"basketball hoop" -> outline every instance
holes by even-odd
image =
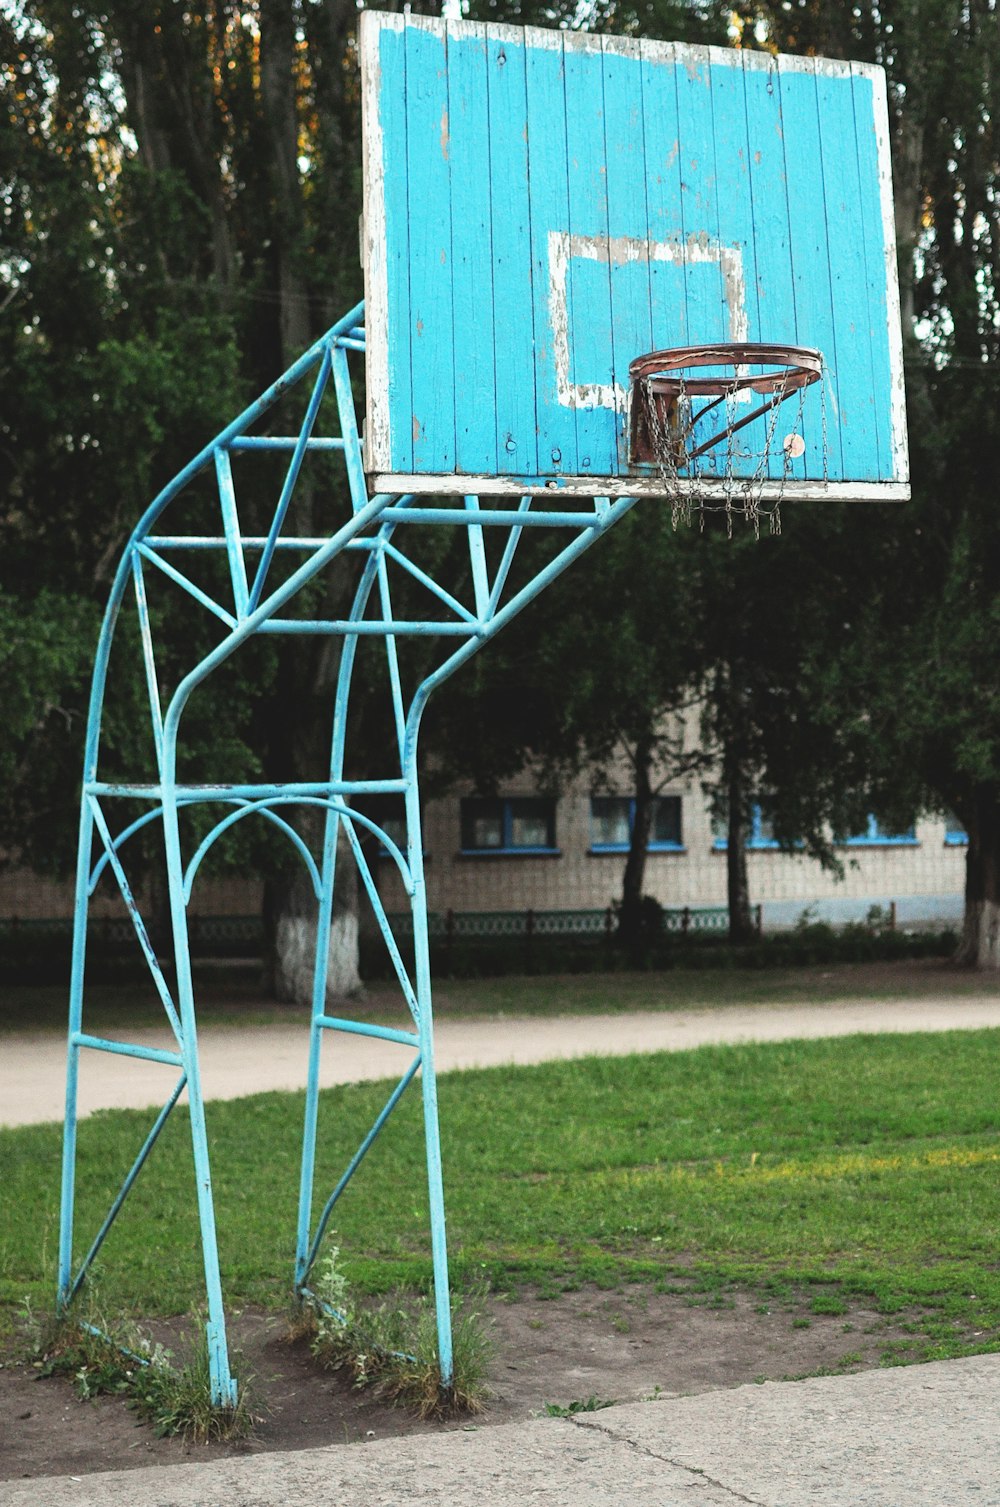
[[[637,357],[630,364],[630,465],[657,467],[672,505],[672,523],[690,522],[693,511],[725,511],[730,535],[734,516],[743,517],[759,533],[760,514],[768,516],[772,532],[780,532],[780,502],[793,461],[804,455],[805,443],[800,431],[804,391],[823,376],[823,357],[816,349],[755,343],[733,343],[660,350]],[[794,392],[800,397],[791,424],[778,439],[778,410]],[[736,436],[760,419],[766,421],[753,446]],[[756,395],[764,399],[748,412],[741,411]],[[825,420],[822,456],[826,465]],[[765,504],[765,483],[772,482]]]

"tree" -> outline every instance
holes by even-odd
[[[852,615],[853,635],[827,673],[827,705],[850,731],[853,757],[877,800],[895,811],[927,805],[957,812],[969,835],[962,961],[982,967],[1000,968],[1000,691],[992,643],[1000,604],[992,440],[996,435],[996,371],[1000,348],[1000,208],[995,189],[1000,159],[1000,20],[993,0],[904,0],[851,7],[801,0],[793,4],[752,6],[745,13],[779,49],[822,52],[877,61],[888,70],[900,279],[908,345],[907,374],[914,502],[904,515],[866,520],[853,526],[867,586]]]

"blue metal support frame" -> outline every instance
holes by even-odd
[[[213,1402],[232,1407],[238,1392],[229,1365],[204,1100],[201,1085],[187,915],[196,873],[214,841],[249,815],[258,813],[290,839],[308,869],[318,909],[294,1279],[299,1297],[310,1294],[308,1283],[331,1212],[412,1080],[420,1072],[441,1384],[452,1383],[451,1315],[418,768],[421,718],[431,693],[624,515],[636,500],[595,498],[592,506],[554,507],[550,492],[537,512],[529,494],[515,507],[491,508],[470,495],[450,506],[424,506],[411,496],[368,495],[347,354],[364,351],[363,305],[357,305],[251,406],[204,448],[151,504],[128,540],[113,584],[96,653],[85,751],[71,982],[58,1280],[60,1309],[71,1303],[182,1092],[187,1090],[207,1301],[207,1332]],[[307,782],[187,784],[177,774],[181,722],[190,697],[251,638],[265,634],[325,635],[340,640],[340,660],[333,705],[328,777]],[[82,1050],[157,1061],[181,1073],[79,1267],[73,1268],[78,1077]],[[98,881],[108,869],[116,880],[178,1045],[175,1053],[91,1035],[83,1030],[88,906]],[[314,1222],[313,1216],[321,1050],[330,1031],[373,1036],[412,1053],[411,1060]],[[328,954],[337,870],[347,857],[356,866],[393,965],[414,1030],[367,1025],[327,1011]],[[154,778],[140,783],[99,778],[101,726],[113,636],[132,589],[149,704]],[[359,644],[373,638],[384,643],[395,745],[390,773],[359,779],[346,778],[348,722]],[[151,571],[214,617],[222,638],[166,695],[158,677],[154,635],[147,598]],[[154,823],[162,829],[169,892],[175,984],[171,992],[153,949],[126,873],[123,852],[131,837]],[[313,454],[344,458],[352,515],[329,535],[317,537],[284,533],[301,473]],[[232,456],[291,452],[267,534],[243,533]],[[472,606],[415,560],[394,536],[430,527],[465,531]],[[279,616],[335,559],[356,556],[359,572],[349,615],[324,619]],[[408,971],[358,831],[372,833],[395,865],[410,906],[414,969]],[[220,509],[217,533],[156,532],[173,499],[204,471],[214,476]],[[517,591],[508,591],[511,569],[525,529],[553,531],[569,540]],[[166,557],[215,550],[226,562],[231,600],[219,601]],[[251,431],[306,376],[313,382],[305,414],[293,434],[259,434]],[[407,698],[401,668],[401,643],[416,638],[435,639],[444,657]],[[355,801],[374,794],[403,796],[406,825],[406,854]],[[187,808],[205,803],[228,808],[186,856],[179,817]],[[420,587],[437,616],[395,616],[391,573]],[[316,856],[280,807],[322,809],[322,852]],[[322,435],[323,398],[332,378],[340,433]],[[148,803],[149,809],[116,829],[112,814],[119,799]],[[302,561],[275,586],[274,561],[292,550]],[[499,529],[506,534],[492,577],[487,537]]]

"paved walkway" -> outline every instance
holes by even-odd
[[[815,1038],[850,1034],[1000,1027],[1000,993],[997,998],[892,999],[783,1006],[720,1007],[571,1017],[440,1020],[435,1028],[438,1071],[580,1057],[683,1049],[709,1043]],[[300,1089],[305,1083],[309,1031],[282,1025],[246,1026],[232,1025],[203,1028],[198,1035],[204,1087],[207,1098],[232,1099],[263,1091]],[[64,1099],[65,1040],[50,1032],[14,1034],[0,1039],[0,1124],[15,1125],[62,1120]],[[79,1101],[81,1115],[102,1108],[160,1106],[172,1086],[174,1070],[154,1063],[85,1052]],[[407,1060],[405,1049],[364,1037],[330,1033],[325,1043],[321,1079],[323,1085],[391,1077],[401,1072]],[[140,1038],[147,1044],[170,1048],[175,1045],[168,1032],[146,1032]]]
[[[252,1454],[215,1463],[0,1483],[3,1507],[525,1507],[746,1507],[1000,1507],[1000,1357],[992,1356],[832,1378],[748,1386],[702,1395],[621,1406],[567,1420],[552,1419],[282,1454]]]

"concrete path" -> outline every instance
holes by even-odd
[[[1000,998],[898,999],[773,1006],[721,1007],[607,1015],[439,1020],[436,1027],[437,1070],[535,1063],[546,1060],[684,1049],[708,1043],[815,1038],[850,1034],[1000,1027]],[[301,1089],[305,1083],[309,1031],[283,1025],[243,1026],[235,1024],[201,1029],[199,1038],[204,1090],[208,1098],[231,1099],[263,1091]],[[0,1124],[13,1125],[62,1120],[64,1099],[65,1040],[52,1032],[14,1034],[0,1038]],[[102,1108],[160,1106],[174,1081],[174,1069],[133,1059],[85,1052],[79,1100],[81,1115]],[[408,1050],[365,1037],[329,1034],[324,1045],[322,1085],[395,1077],[405,1068]],[[172,1049],[174,1040],[167,1032],[142,1032],[143,1043]]]
[[[992,1356],[832,1378],[748,1386],[714,1393],[616,1407],[568,1420],[552,1419],[282,1454],[254,1454],[215,1463],[0,1483],[3,1507],[525,1507],[740,1507],[1000,1507],[1000,1357]]]

